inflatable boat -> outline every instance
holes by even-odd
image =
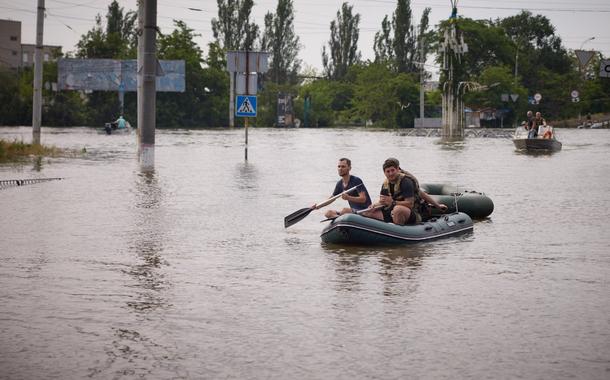
[[[433,197],[438,202],[444,204],[448,207],[447,213],[459,211],[467,214],[474,219],[481,219],[490,215],[494,209],[493,201],[489,197],[482,193],[470,190],[464,190],[453,185],[447,184],[421,184],[421,189],[425,191]],[[433,209],[431,215],[439,215],[441,210]]]
[[[402,226],[355,214],[344,214],[333,220],[322,230],[321,237],[323,242],[331,244],[364,245],[394,245],[415,243],[433,240],[473,232],[473,221],[466,213],[458,212],[439,216],[418,224]]]

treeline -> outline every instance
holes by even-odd
[[[193,40],[199,35],[183,21],[175,20],[172,33],[157,35],[158,59],[184,59],[186,64],[186,91],[182,93],[157,93],[157,126],[162,127],[222,127],[228,125],[229,76],[226,71],[225,52],[229,50],[262,50],[270,52],[270,70],[260,78],[258,116],[253,122],[259,126],[272,126],[275,122],[278,92],[294,94],[295,116],[314,128],[348,124],[403,128],[412,127],[414,118],[419,117],[419,88],[422,75],[430,79],[421,66],[434,53],[437,65],[442,66],[441,48],[448,22],[444,22],[434,28],[429,27],[430,8],[426,8],[418,19],[412,14],[410,0],[397,0],[395,11],[384,18],[374,40],[375,59],[363,61],[358,46],[360,15],[347,3],[343,4],[330,24],[330,37],[322,50],[323,72],[303,68],[298,56],[301,44],[294,30],[294,0],[278,0],[275,12],[267,12],[262,28],[252,21],[251,14],[254,4],[252,0],[217,0],[218,14],[211,22],[214,39],[204,51]],[[495,20],[476,20],[459,17],[454,20],[470,49],[461,59],[454,75],[462,81],[473,81],[487,86],[489,90],[466,94],[465,104],[473,109],[488,108],[503,110],[505,126],[523,116],[527,109],[542,112],[547,119],[561,119],[589,113],[610,111],[610,79],[597,77],[601,56],[595,55],[586,72],[580,72],[576,56],[564,47],[554,27],[546,17],[523,11],[517,15]],[[136,59],[137,52],[136,14],[121,7],[113,0],[104,18],[98,14],[94,27],[80,38],[74,56],[81,58]],[[43,125],[100,125],[117,117],[119,110],[118,94],[107,92],[84,93],[72,91],[55,92],[44,88]],[[0,71],[0,125],[27,125],[31,123],[32,69],[22,69],[16,77],[13,72]],[[426,92],[426,117],[439,117],[441,98],[440,91]],[[125,118],[136,122],[136,93],[125,93]],[[57,65],[45,62],[43,83],[56,83]],[[539,105],[528,104],[528,98],[537,92],[544,96]],[[575,88],[580,94],[580,103],[573,103],[570,94]],[[515,102],[505,94],[519,95]],[[307,98],[307,116],[304,107]]]

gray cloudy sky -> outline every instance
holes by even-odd
[[[610,56],[610,0],[520,0],[508,1],[486,0],[458,0],[459,15],[476,19],[492,19],[505,17],[519,13],[521,9],[544,15],[550,19],[568,49],[578,49],[584,41],[591,37],[596,39],[585,43],[584,48],[601,51],[606,57]],[[47,16],[45,23],[45,44],[62,45],[64,51],[73,51],[80,36],[93,27],[95,14],[105,15],[110,0],[46,0]],[[339,0],[295,0],[295,30],[301,41],[302,47],[300,56],[305,66],[311,66],[319,70],[321,66],[321,48],[329,39],[329,25],[343,1]],[[202,36],[196,40],[207,55],[207,42],[212,40],[211,19],[217,15],[216,0],[158,0],[158,23],[164,33],[172,32],[172,19],[181,19]],[[379,30],[381,21],[386,14],[391,15],[396,5],[396,0],[359,0],[349,2],[361,16],[359,48],[364,59],[374,57],[372,46],[375,32]],[[22,21],[22,43],[31,43],[35,42],[36,0],[0,0],[0,18]],[[450,16],[451,4],[450,0],[411,0],[414,18],[418,21],[425,6],[431,7],[431,26]],[[275,10],[277,0],[255,0],[253,14],[257,23],[262,27],[265,12]],[[136,0],[118,2],[127,10],[137,10]],[[198,8],[203,11],[195,11],[188,8]]]

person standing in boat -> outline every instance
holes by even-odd
[[[328,210],[325,214],[325,218],[335,218],[340,215],[366,209],[372,204],[371,199],[367,190],[363,182],[360,178],[350,174],[351,168],[351,160],[347,158],[340,158],[337,167],[338,174],[341,178],[336,184],[332,196],[339,194],[353,187],[358,186],[358,188],[346,194],[342,195],[342,199],[348,201],[350,208],[344,208],[340,211],[332,210]],[[312,207],[318,209],[317,204]]]
[[[528,129],[528,138],[536,138],[537,136],[537,131],[535,128],[535,118],[533,113],[530,109],[530,111],[527,111],[526,121],[526,125],[525,127],[527,131]]]
[[[534,120],[534,125],[537,132],[536,136],[540,135],[541,137],[545,133],[546,127],[547,126],[546,121],[542,116],[540,112],[536,112],[536,114]]]
[[[398,225],[415,224],[422,221],[422,215],[425,211],[421,209],[429,203],[443,211],[447,209],[446,205],[440,204],[433,199],[426,193],[420,190],[418,180],[411,174],[401,169],[398,160],[394,158],[387,158],[382,166],[386,179],[383,184],[380,193],[380,198],[376,205],[380,206],[364,213],[362,215],[387,222],[391,222]]]

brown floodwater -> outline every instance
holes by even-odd
[[[610,130],[559,130],[563,150],[553,154],[529,155],[517,152],[507,138],[467,138],[463,142],[443,143],[438,138],[404,136],[399,131],[339,129],[250,129],[248,162],[244,162],[243,130],[157,130],[155,173],[141,174],[137,160],[135,135],[107,136],[88,128],[42,128],[42,143],[87,152],[72,158],[49,158],[36,163],[0,164],[0,180],[59,177],[63,180],[0,189],[0,379],[214,378],[325,379],[379,378],[606,379],[610,377],[610,238],[607,206],[610,198]],[[329,197],[337,180],[336,161],[343,156],[352,159],[352,174],[362,177],[371,194],[378,194],[383,177],[381,163],[391,155],[423,182],[445,182],[486,193],[496,204],[491,217],[475,222],[473,234],[410,246],[378,248],[330,246],[321,242],[323,210],[284,230],[283,217]],[[31,128],[2,128],[0,138],[31,140]],[[342,199],[330,207],[344,207]]]

